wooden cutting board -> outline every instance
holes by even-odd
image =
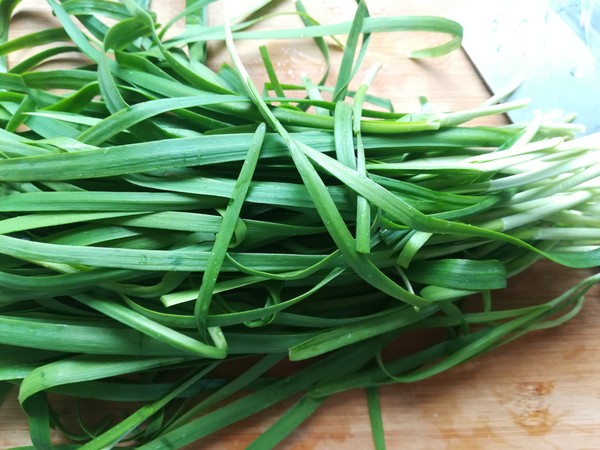
[[[443,449],[469,450],[482,449],[552,449],[600,449],[600,331],[600,290],[597,286],[588,296],[587,304],[580,315],[562,327],[529,335],[498,350],[429,380],[409,385],[396,385],[382,389],[382,406],[388,449],[430,450]],[[473,107],[486,98],[488,94],[464,54],[459,51],[440,58],[417,62],[404,59],[407,51],[443,41],[444,37],[423,33],[388,33],[373,36],[365,69],[381,60],[385,65],[373,85],[372,92],[392,99],[397,110],[415,110],[418,106],[418,95],[426,95],[433,107],[443,111]],[[364,392],[355,391],[333,397],[282,444],[281,448],[291,450],[365,449],[373,448]],[[570,270],[548,263],[541,263],[510,281],[508,290],[495,298],[512,304],[547,301],[591,272]],[[303,71],[314,80],[318,79],[322,69],[318,54],[310,42],[267,42],[268,48],[282,82],[298,82]],[[292,402],[287,402],[188,447],[215,450],[244,448],[284,411]],[[466,1],[369,0],[370,11],[373,16],[416,14],[446,15]],[[14,391],[0,407],[0,449],[29,444],[26,421],[19,408]],[[14,28],[15,35],[39,30],[53,24],[43,0],[24,0],[19,9]],[[352,19],[353,0],[304,0],[306,8],[323,23]],[[244,60],[257,80],[265,80],[255,42],[244,42],[239,45]],[[183,1],[155,1],[160,14],[171,14],[179,9]],[[219,47],[213,47],[215,68],[225,56]],[[67,416],[74,414],[65,403],[57,402],[58,412]],[[480,124],[504,124],[501,116],[483,119]],[[276,25],[282,27],[294,21],[289,17]],[[334,60],[334,68],[339,61],[339,53]]]

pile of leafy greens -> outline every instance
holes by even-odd
[[[249,18],[212,26],[207,20],[208,0],[187,0],[185,10],[161,26],[144,0],[47,0],[61,26],[8,40],[8,32],[17,0],[1,0],[0,64],[0,388],[3,393],[16,384],[35,448],[105,449],[124,443],[142,449],[180,448],[292,396],[298,401],[249,448],[273,448],[335,392],[366,387],[376,448],[385,448],[377,385],[419,381],[536,330],[556,326],[573,317],[582,307],[585,293],[600,277],[593,274],[555,299],[508,310],[493,303],[492,291],[504,288],[508,278],[543,258],[570,268],[597,268],[600,260],[600,147],[597,137],[576,138],[578,125],[538,115],[530,123],[493,127],[462,125],[472,119],[521,107],[525,101],[502,102],[502,94],[471,110],[443,113],[431,111],[424,97],[422,111],[398,114],[387,100],[366,93],[378,69],[372,69],[354,91],[349,86],[365,56],[371,33],[415,30],[446,33],[447,43],[412,53],[413,58],[440,56],[460,46],[462,28],[454,22],[436,17],[370,17],[365,3],[359,3],[353,22],[321,25],[296,1],[297,28],[253,30],[252,25],[275,16],[257,11]],[[280,83],[266,47],[259,48],[270,81],[259,91],[236,54],[235,39],[312,39],[323,56],[325,72],[320,81],[303,77],[296,85]],[[74,431],[62,423],[47,394],[144,404],[125,418]],[[381,353],[415,330],[439,330],[435,344],[386,358]],[[225,41],[233,62],[213,71],[206,63],[208,41]],[[329,78],[330,47],[346,35],[336,81]],[[273,378],[269,369],[285,359],[306,361],[285,377]],[[75,54],[82,65],[50,70],[44,65],[50,60]],[[63,428],[73,444],[51,444],[51,428]],[[214,370],[224,363],[244,367],[232,378]],[[25,49],[29,56],[10,68],[6,55]],[[174,34],[171,26],[179,21],[186,26]]]

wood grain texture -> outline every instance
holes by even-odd
[[[600,364],[600,290],[597,286],[588,296],[588,302],[580,315],[562,327],[529,335],[498,350],[424,382],[387,387],[382,390],[383,419],[389,449],[429,450],[524,449],[600,449],[600,379],[597,375]],[[426,33],[398,33],[374,35],[365,68],[381,60],[384,64],[371,92],[393,99],[397,110],[414,110],[418,104],[418,95],[426,95],[434,107],[442,111],[472,107],[485,99],[488,94],[464,54],[459,51],[440,58],[419,62],[407,60],[403,55],[409,50],[430,45],[444,38]],[[288,450],[367,449],[372,447],[365,395],[361,390],[334,396],[280,446]],[[508,289],[495,299],[512,304],[537,303],[552,298],[590,272],[565,269],[549,263],[542,263],[509,281]],[[299,42],[267,42],[269,51],[283,82],[298,82],[301,72],[306,72],[316,80],[322,69],[320,59],[311,43]],[[281,414],[293,401],[288,401],[188,447],[192,449],[227,450],[242,449]],[[431,14],[445,15],[466,1],[369,0],[371,15]],[[7,401],[0,405],[0,449],[29,444],[27,425],[16,401],[16,392],[12,392]],[[48,27],[54,22],[42,0],[23,0],[16,18],[12,36]],[[350,20],[354,1],[305,0],[306,7],[322,22]],[[238,44],[244,60],[256,80],[265,80],[255,41]],[[160,14],[170,15],[179,10],[183,1],[155,1]],[[215,68],[225,57],[221,47],[212,46],[212,64]],[[72,404],[59,399],[56,404],[59,414],[73,415]],[[478,123],[503,124],[503,117],[492,117]],[[285,26],[297,22],[289,16],[277,26]],[[98,415],[108,412],[99,407]]]

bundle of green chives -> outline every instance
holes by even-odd
[[[419,381],[536,330],[556,326],[573,317],[583,306],[585,292],[600,279],[594,274],[553,300],[506,310],[493,303],[492,290],[505,288],[507,279],[542,258],[572,268],[596,268],[600,261],[600,145],[597,136],[574,138],[579,128],[567,121],[552,122],[540,115],[530,123],[493,128],[462,126],[467,120],[524,106],[522,101],[486,104],[468,111],[397,113],[386,100],[366,93],[377,69],[373,69],[355,92],[348,87],[365,55],[371,32],[422,29],[451,35],[446,44],[412,53],[415,58],[442,55],[460,46],[461,26],[436,17],[370,17],[365,3],[359,3],[353,22],[322,26],[296,2],[300,28],[253,31],[251,27],[269,16],[215,26],[207,23],[206,0],[187,0],[185,11],[161,27],[144,0],[47,0],[61,26],[8,41],[11,14],[19,0],[1,0],[0,95],[0,393],[18,384],[20,403],[28,418],[34,447],[102,449],[127,444],[142,449],[180,448],[291,396],[300,399],[249,448],[273,448],[333,393],[366,386],[376,448],[385,447],[376,386]],[[280,84],[266,48],[260,50],[270,81],[258,91],[236,53],[235,39],[312,38],[322,53],[328,70],[317,83],[305,77],[300,85]],[[53,445],[49,429],[65,427],[48,398],[48,393],[145,405],[122,420],[70,435],[73,444]],[[383,359],[381,352],[415,329],[440,329],[443,341],[411,353]],[[347,34],[337,81],[326,86],[330,57],[326,36]],[[214,72],[206,64],[206,42],[224,39],[234,63]],[[84,66],[58,70],[43,69],[45,62],[66,52],[78,52],[89,60]],[[267,372],[282,359],[311,361],[286,378],[271,379]],[[234,360],[248,368],[231,379],[214,374],[215,368]],[[40,46],[39,52],[8,68],[6,54]],[[172,23],[184,17],[186,30],[167,38]],[[144,383],[133,382],[132,375],[142,375]]]

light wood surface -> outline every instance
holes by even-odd
[[[521,449],[600,449],[600,336],[600,290],[596,287],[588,296],[588,302],[580,315],[560,328],[529,335],[498,350],[425,382],[387,387],[382,390],[382,406],[388,449],[430,450]],[[488,93],[461,51],[436,59],[418,62],[404,59],[406,51],[439,42],[443,37],[421,32],[374,35],[365,68],[381,60],[384,64],[371,92],[392,98],[397,110],[416,110],[419,95],[426,95],[438,110],[452,110],[471,107],[485,99]],[[373,448],[365,398],[362,390],[334,396],[282,444],[281,448],[290,450],[363,449]],[[568,270],[549,263],[542,263],[509,281],[509,289],[497,296],[497,300],[511,303],[542,302],[557,295],[590,272]],[[268,42],[268,47],[282,81],[298,82],[302,71],[317,79],[321,69],[321,62],[313,46],[303,42]],[[214,450],[243,448],[265,429],[292,402],[287,402],[188,447]],[[371,15],[433,14],[446,15],[466,1],[369,0]],[[26,423],[13,393],[0,407],[0,448],[29,444]],[[53,23],[44,1],[24,0],[15,21],[14,35],[40,29]],[[307,7],[322,23],[351,19],[354,0],[328,1],[304,0]],[[264,80],[256,43],[240,43],[244,60],[257,80]],[[172,14],[183,1],[155,1],[161,14]],[[71,404],[58,402],[57,407],[61,414],[72,415]],[[217,67],[224,54],[214,47],[213,65]],[[489,124],[504,123],[501,116],[478,122]],[[278,26],[293,22],[293,18],[288,18]]]

